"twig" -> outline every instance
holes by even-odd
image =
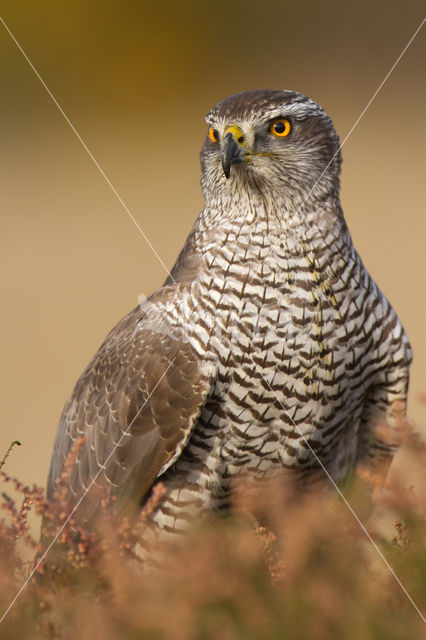
[[[6,460],[10,454],[12,450],[15,445],[21,446],[22,443],[20,441],[16,440],[12,441],[7,450],[3,458],[0,463],[0,469],[2,468],[5,463]]]

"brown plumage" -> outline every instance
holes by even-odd
[[[396,429],[395,405],[405,405],[411,349],[395,312],[365,269],[351,241],[339,203],[340,148],[331,120],[313,100],[291,91],[254,91],[233,96],[218,104],[206,117],[210,128],[201,152],[202,186],[206,203],[165,285],[137,307],[113,329],[80,378],[64,410],[57,433],[48,484],[48,496],[52,499],[55,483],[74,440],[82,433],[87,437],[71,476],[70,490],[76,502],[96,475],[98,484],[112,487],[118,496],[118,509],[138,507],[153,485],[161,479],[167,494],[152,516],[147,529],[154,537],[184,530],[194,517],[228,506],[232,484],[242,473],[264,479],[290,468],[307,479],[323,473],[319,461],[337,483],[345,479],[358,463],[386,468],[396,447],[374,429],[383,420]],[[89,491],[78,510],[79,517],[89,522],[98,509],[98,495]],[[149,533],[140,544],[149,550]]]
[[[78,499],[108,458],[107,468],[100,478],[100,485],[104,479],[116,491],[119,506],[125,502],[136,505],[150,488],[161,470],[165,471],[175,460],[186,443],[203,405],[209,386],[208,374],[201,367],[199,358],[191,346],[178,331],[160,320],[152,330],[146,313],[139,305],[123,319],[110,333],[77,383],[72,395],[64,409],[51,466],[47,496],[53,496],[55,478],[59,476],[65,459],[74,441],[81,435],[86,436],[86,445],[79,454],[70,479],[70,490]],[[89,497],[79,508],[79,518],[89,519],[96,512],[97,502]],[[145,308],[159,299],[166,304],[171,288],[164,287],[159,295],[151,297]],[[138,332],[139,323],[145,323],[143,330]],[[138,339],[133,339],[136,331]]]

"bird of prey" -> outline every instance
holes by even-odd
[[[396,407],[405,407],[411,348],[396,313],[370,276],[353,245],[339,202],[340,145],[331,120],[316,102],[299,93],[286,90],[255,90],[236,94],[221,101],[207,114],[207,134],[201,150],[201,182],[205,204],[165,284],[130,312],[111,331],[79,379],[62,413],[54,446],[48,482],[48,498],[53,499],[56,482],[75,439],[86,436],[69,477],[69,492],[75,504],[89,488],[77,511],[80,519],[91,523],[100,509],[99,493],[90,490],[92,479],[115,492],[117,509],[137,511],[157,482],[164,484],[165,496],[150,516],[147,528],[158,538],[184,531],[194,519],[228,506],[233,483],[238,477],[267,478],[289,469],[307,480],[326,472],[339,484],[360,464],[386,471],[396,445],[374,427],[383,421],[397,431]]]

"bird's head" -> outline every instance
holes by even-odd
[[[319,105],[302,94],[284,90],[257,90],[240,93],[227,98],[217,104],[207,115],[208,132],[201,151],[202,185],[206,198],[219,195],[241,194],[248,190],[281,194],[285,201],[298,205],[303,201],[317,197],[324,199],[327,195],[338,197],[341,157],[338,137],[330,119]]]

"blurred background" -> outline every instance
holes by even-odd
[[[198,153],[207,129],[203,118],[209,108],[227,95],[253,88],[286,88],[301,91],[318,101],[329,113],[342,140],[422,20],[422,2],[412,1],[341,2],[233,1],[201,2],[80,0],[56,2],[2,0],[1,15],[165,263],[170,269],[201,207]],[[162,284],[167,273],[108,186],[8,34],[0,24],[0,100],[1,322],[1,454],[14,438],[23,444],[8,461],[7,471],[27,483],[45,484],[52,445],[62,407],[79,375],[114,324],[137,303],[137,293],[147,294]],[[426,421],[418,396],[426,387],[426,333],[424,171],[426,85],[424,81],[425,27],[414,41],[343,148],[342,205],[355,242],[363,260],[400,315],[414,348],[409,414],[422,426]]]

